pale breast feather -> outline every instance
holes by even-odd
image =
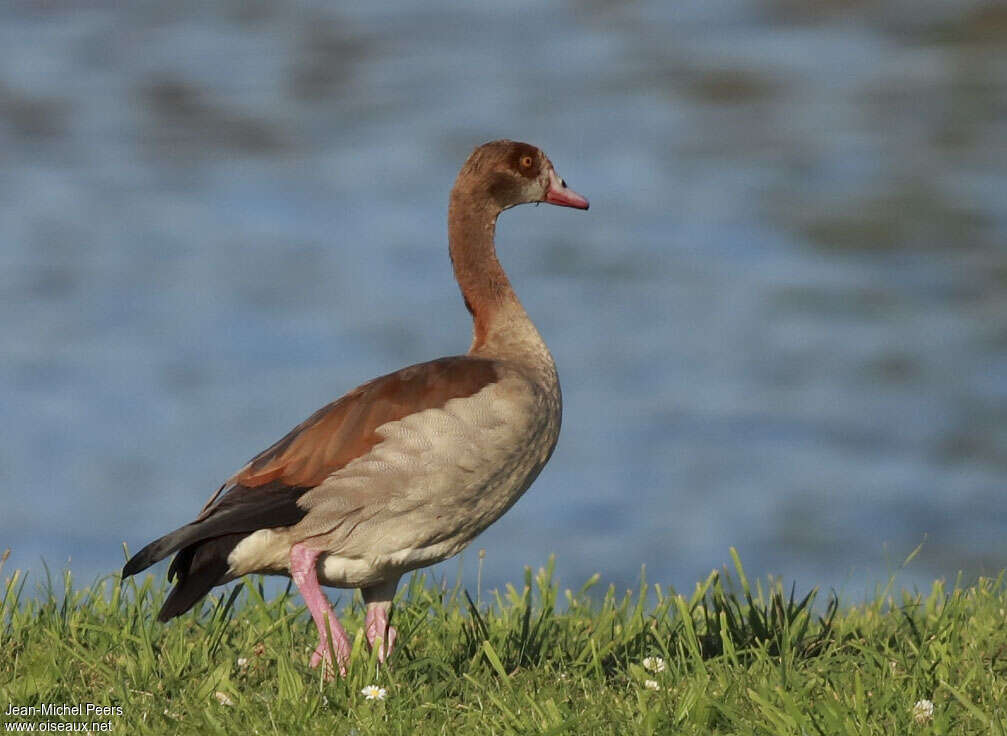
[[[371,451],[330,476],[299,500],[309,514],[292,530],[300,537],[318,537],[315,543],[332,553],[348,557],[390,554],[441,542],[452,535],[471,538],[505,511],[527,487],[551,451],[559,424],[542,411],[540,388],[517,373],[511,373],[469,397],[451,399],[441,408],[429,408],[376,428],[382,439]]]

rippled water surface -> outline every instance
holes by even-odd
[[[484,585],[497,585],[556,554],[562,583],[575,587],[595,571],[620,585],[632,584],[645,563],[650,581],[689,587],[738,548],[751,576],[771,573],[859,598],[925,539],[924,549],[899,580],[911,587],[962,570],[970,577],[1007,566],[1007,11],[997,3],[791,1],[494,3],[390,2],[335,8],[326,3],[38,3],[21,0],[0,8],[0,408],[2,412],[0,546],[13,548],[11,565],[36,571],[71,560],[78,579],[111,572],[121,564],[123,540],[133,549],[190,519],[221,480],[317,407],[373,375],[468,347],[470,327],[446,259],[446,196],[460,164],[476,143],[503,136],[539,143],[573,187],[592,199],[590,212],[528,206],[504,214],[497,234],[501,259],[558,361],[566,403],[562,438],[551,463],[526,497],[474,545],[487,550]],[[473,548],[463,561],[472,585],[476,560]]]

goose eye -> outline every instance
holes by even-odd
[[[533,162],[532,157],[528,155],[524,155],[520,160],[520,164],[522,168],[530,168]]]

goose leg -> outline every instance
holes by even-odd
[[[378,660],[383,663],[392,652],[397,635],[397,631],[394,627],[389,625],[390,615],[390,610],[398,582],[397,578],[378,585],[362,589],[362,594],[366,605],[365,632],[369,646],[373,649],[377,640],[381,640],[381,647],[378,652]]]
[[[328,642],[330,632],[340,674],[345,676],[351,647],[347,634],[340,624],[318,582],[316,564],[320,552],[313,550],[298,542],[290,550],[291,575],[301,594],[318,629],[320,642],[310,660],[310,667],[316,667],[324,660],[327,664],[332,665]],[[328,623],[328,632],[326,628],[326,619]]]

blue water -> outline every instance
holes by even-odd
[[[13,549],[6,570],[69,566],[83,580],[118,569],[123,552],[190,520],[218,483],[316,408],[373,375],[468,348],[470,326],[448,266],[445,231],[447,193],[462,161],[474,145],[503,135],[542,145],[570,185],[591,199],[590,212],[528,206],[504,214],[497,233],[501,259],[559,364],[565,399],[564,430],[552,461],[523,500],[475,543],[464,559],[465,584],[475,585],[476,549],[486,548],[484,588],[515,580],[555,552],[562,584],[576,587],[595,571],[620,586],[633,585],[645,563],[650,581],[688,589],[738,548],[750,576],[773,574],[859,598],[886,578],[921,541],[925,547],[897,582],[910,588],[963,571],[968,578],[1007,567],[1007,57],[1002,5],[971,2],[798,3],[781,0],[609,3],[388,2],[334,9],[323,3],[198,4],[38,3],[23,0],[0,7],[0,411],[0,547]],[[454,560],[437,569],[453,580]]]

